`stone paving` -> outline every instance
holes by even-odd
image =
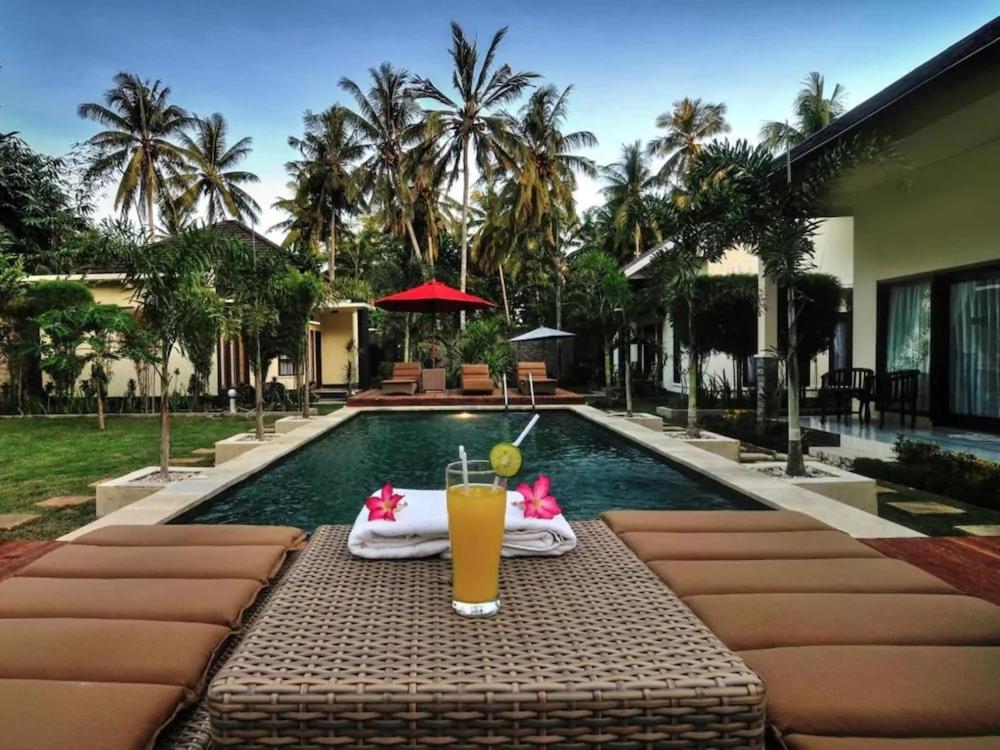
[[[34,504],[38,507],[57,510],[81,506],[95,501],[94,496],[82,495],[63,495],[49,498]]]
[[[29,524],[41,518],[40,514],[20,513],[4,513],[0,515],[0,531],[13,531]]]

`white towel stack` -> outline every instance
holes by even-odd
[[[374,559],[397,559],[433,556],[448,552],[449,545],[446,496],[444,491],[395,489],[396,493],[404,496],[405,506],[397,512],[395,521],[380,520],[368,521],[368,508],[362,507],[349,535],[348,543],[349,551],[356,556]],[[547,520],[523,517],[523,509],[513,504],[522,499],[519,493],[507,492],[508,499],[502,555],[506,557],[531,556],[554,556],[566,553],[576,547],[576,535],[563,515]]]

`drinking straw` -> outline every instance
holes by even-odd
[[[535,414],[521,433],[513,442],[514,447],[519,447],[520,445],[530,432],[540,418],[540,414]]]
[[[461,463],[463,480],[463,484],[468,490],[469,484],[469,475],[467,455],[463,445],[460,445],[458,450]]]

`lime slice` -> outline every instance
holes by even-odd
[[[519,448],[510,443],[497,443],[490,451],[489,457],[491,466],[495,473],[499,476],[507,478],[512,477],[517,474],[522,465],[522,455]]]

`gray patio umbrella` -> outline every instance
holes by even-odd
[[[575,337],[574,333],[543,326],[510,339],[511,342],[523,342],[538,341],[557,340],[570,337]],[[559,356],[559,348],[557,344],[556,379],[559,379],[561,367],[561,356]]]

